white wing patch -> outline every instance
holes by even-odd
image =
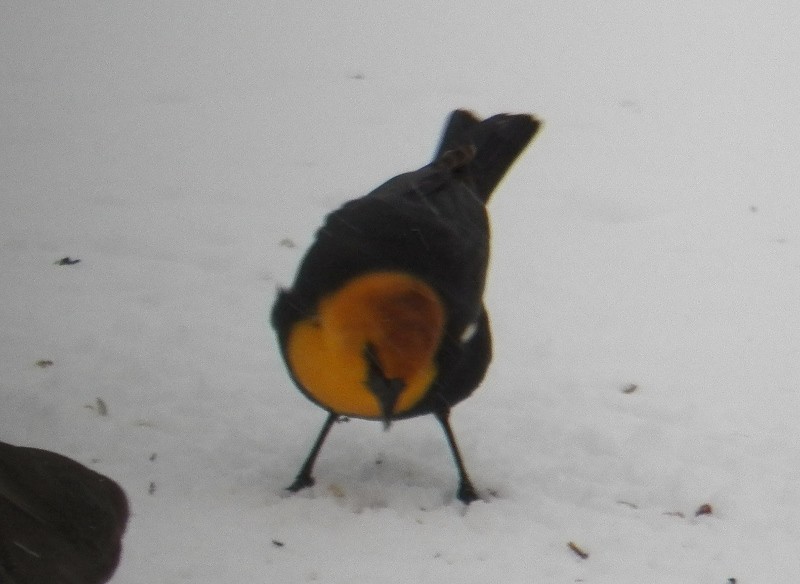
[[[459,339],[462,344],[468,343],[475,335],[478,329],[479,324],[478,321],[474,321],[465,327]]]

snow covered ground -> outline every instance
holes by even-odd
[[[531,582],[754,584],[796,582],[800,573],[800,105],[800,4],[793,1],[559,2],[318,2],[167,0],[159,2],[8,0],[0,28],[0,440],[63,452],[120,482],[131,498],[132,515],[115,584],[302,582],[446,583]],[[396,423],[388,434],[377,424],[356,420],[335,427],[318,463],[316,488],[292,497],[284,496],[325,415],[292,388],[267,318],[277,285],[288,283],[323,214],[394,175],[427,162],[449,110],[469,107],[484,115],[505,111],[533,112],[547,125],[501,186],[491,204],[494,238],[488,297],[497,355],[483,388],[454,410],[453,424],[471,474],[488,500],[465,507],[454,500],[455,474],[440,429],[431,417]],[[73,266],[53,265],[65,256],[82,260]],[[582,560],[568,541],[590,554]],[[706,503],[712,514],[694,515]]]

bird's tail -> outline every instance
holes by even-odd
[[[465,173],[474,183],[478,195],[485,203],[512,164],[525,148],[537,132],[541,124],[535,117],[525,114],[499,114],[482,121],[471,112],[464,110],[455,110],[450,116],[443,132],[439,148],[433,162],[451,168],[463,169]]]

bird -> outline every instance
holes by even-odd
[[[489,258],[490,228],[486,205],[499,182],[540,129],[541,122],[531,114],[498,114],[482,120],[467,109],[457,109],[449,115],[432,161],[417,170],[399,174],[360,198],[352,199],[328,215],[302,259],[291,287],[278,290],[270,317],[289,376],[304,395],[329,413],[289,491],[296,492],[314,485],[313,467],[328,434],[337,419],[359,418],[380,421],[387,430],[393,421],[432,413],[442,427],[458,474],[457,498],[467,505],[480,497],[467,472],[450,423],[450,410],[480,386],[493,355],[489,317],[483,299]]]
[[[0,584],[100,584],[108,581],[116,570],[122,549],[122,539],[129,515],[128,501],[125,492],[116,482],[65,456],[46,450],[0,442]]]

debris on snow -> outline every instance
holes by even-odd
[[[568,541],[567,545],[571,551],[572,551],[582,559],[589,559],[589,553],[584,550],[573,541]]]

